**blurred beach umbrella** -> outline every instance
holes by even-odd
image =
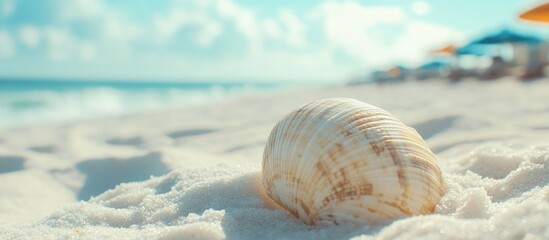
[[[472,43],[470,43],[466,45],[455,50],[455,55],[464,55],[485,56],[489,56],[497,54],[497,50],[498,50],[495,46],[480,44]]]
[[[457,49],[456,46],[452,45],[448,45],[446,46],[441,48],[435,49],[430,52],[432,54],[453,54],[455,53]]]
[[[447,77],[450,72],[451,72],[452,64],[451,62],[445,61],[441,59],[434,59],[436,60],[431,60],[426,62],[417,68],[416,67],[415,72],[414,74],[416,78],[417,79],[422,80],[426,79],[443,77]]]
[[[548,2],[527,11],[519,15],[519,18],[532,21],[549,22],[549,2]]]
[[[512,43],[539,43],[543,41],[539,38],[535,36],[519,34],[506,29],[498,33],[491,35],[486,36],[472,42],[470,43],[473,44],[491,44]]]
[[[439,69],[441,68],[449,65],[449,63],[443,61],[437,60],[434,60],[430,61],[421,65],[418,69]]]
[[[387,70],[387,73],[390,75],[388,76],[394,77],[399,76],[401,73],[401,69],[399,67],[395,66],[391,67]]]

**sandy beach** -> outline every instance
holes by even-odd
[[[0,130],[0,239],[323,239],[549,239],[549,78],[525,83],[512,78],[503,78],[486,82],[469,79],[456,83],[435,80],[405,82],[397,84],[317,87],[277,90],[267,94],[236,99],[220,103],[135,114],[130,116],[95,119],[64,124],[37,125],[30,127]],[[420,133],[437,157],[449,189],[437,206],[434,215],[407,217],[379,226],[306,226],[269,200],[261,184],[261,163],[264,146],[271,130],[279,119],[292,110],[312,100],[331,97],[350,97],[383,108]]]

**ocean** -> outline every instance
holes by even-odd
[[[111,116],[118,116],[158,109],[204,104],[231,99],[237,97],[248,96],[283,87],[283,84],[269,83],[220,83],[160,82],[114,81],[83,81],[55,80],[21,80],[0,80],[0,128],[11,128],[29,126],[38,124],[66,122]]]

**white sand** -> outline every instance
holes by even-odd
[[[549,239],[549,79],[528,83],[520,83],[510,78],[489,82],[466,81],[456,84],[437,82],[417,82],[378,87],[374,85],[293,90],[197,108],[185,108],[113,119],[93,120],[61,126],[38,126],[24,129],[0,130],[0,239],[156,239],[346,239],[350,238],[367,239],[419,238],[434,239]],[[260,184],[262,150],[271,128],[284,114],[311,100],[325,97],[352,97],[388,110],[404,122],[416,128],[438,156],[440,165],[449,184],[449,191],[440,202],[434,215],[409,217],[381,226],[336,226],[314,227],[304,225],[267,200]]]

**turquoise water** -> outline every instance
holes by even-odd
[[[163,82],[131,82],[109,81],[68,81],[46,80],[0,80],[0,128],[9,128],[26,126],[45,123],[65,122],[110,116],[117,116],[157,109],[210,103],[250,95],[283,87],[279,84],[249,83],[185,83]]]

